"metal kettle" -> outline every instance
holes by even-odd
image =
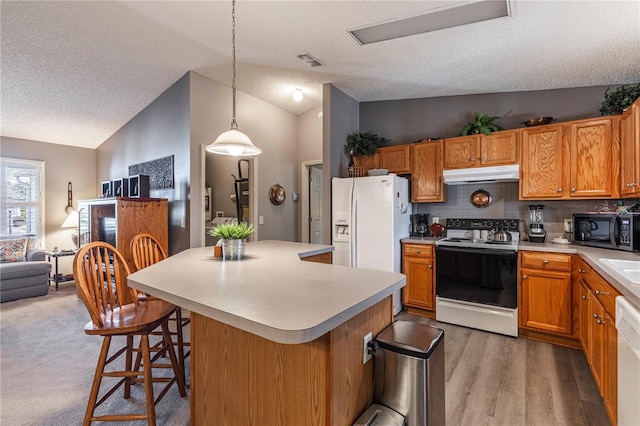
[[[499,231],[495,230],[493,234],[493,241],[500,242],[511,242],[512,240],[512,234],[508,232],[503,229]]]

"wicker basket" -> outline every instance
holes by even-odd
[[[365,175],[365,171],[363,167],[348,167],[348,177],[364,177]]]

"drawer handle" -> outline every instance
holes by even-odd
[[[546,265],[550,262],[548,260],[543,260],[543,265]]]
[[[598,296],[605,295],[609,295],[609,293],[607,292],[602,292],[598,290],[594,290],[595,295]]]
[[[416,255],[417,254],[420,254],[422,252],[419,250],[415,250]]]
[[[469,161],[472,162],[476,161],[476,158],[475,157],[471,157],[470,156]]]
[[[587,273],[587,271],[580,268],[578,270],[579,273]]]

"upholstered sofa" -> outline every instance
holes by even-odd
[[[30,248],[25,251],[24,261],[13,261],[0,263],[0,302],[6,302],[29,297],[41,296],[47,294],[49,289],[49,277],[51,270],[51,264],[45,260],[45,254],[43,250],[38,248]]]

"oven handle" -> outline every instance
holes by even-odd
[[[462,253],[473,254],[483,254],[496,255],[506,257],[510,257],[517,256],[517,251],[513,250],[489,249],[480,248],[482,249],[465,248],[454,248],[450,247],[436,246],[436,252]]]

